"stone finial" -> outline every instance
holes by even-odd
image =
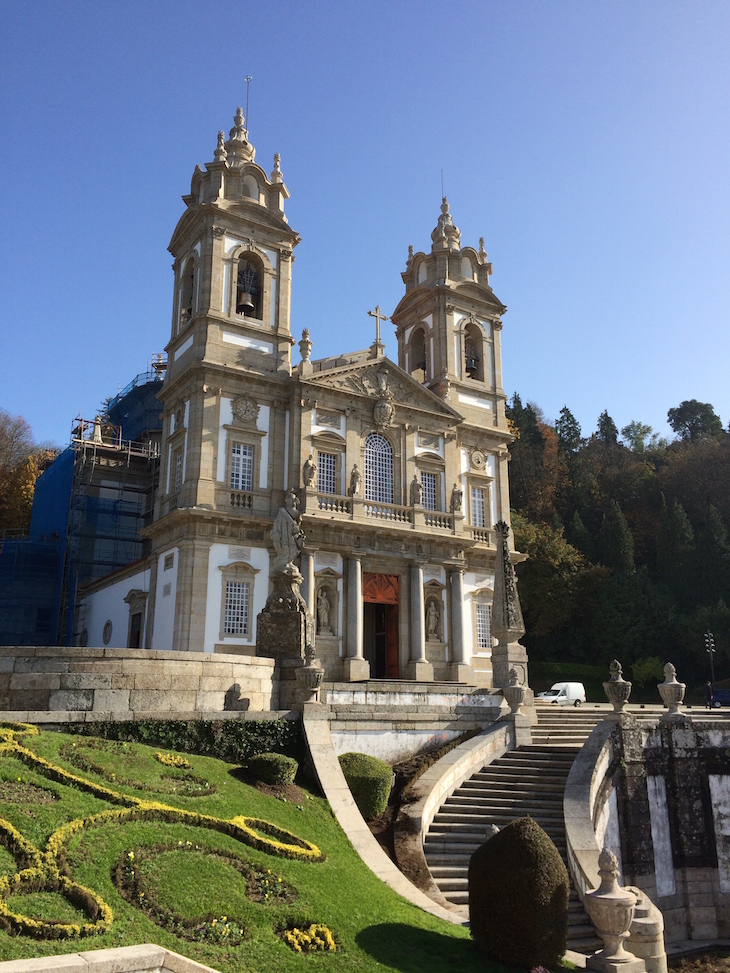
[[[407,263],[410,263],[412,261],[414,254],[414,249],[413,245],[409,245],[408,248],[408,254]]]
[[[601,880],[599,888],[589,892],[584,897],[584,904],[598,933],[605,946],[591,958],[586,965],[593,969],[607,972],[618,968],[635,973],[646,969],[645,964],[623,948],[623,941],[628,938],[636,904],[636,896],[631,892],[621,887],[618,882],[618,860],[610,850],[604,847],[599,856],[599,876]]]
[[[304,328],[302,332],[302,337],[298,344],[302,361],[309,361],[312,348],[312,343],[310,339],[310,334],[309,329]]]
[[[623,679],[622,672],[622,666],[618,660],[612,660],[609,666],[610,679],[602,684],[607,697],[613,708],[615,714],[623,713],[631,693],[632,683]]]
[[[453,250],[459,250],[460,233],[459,229],[455,226],[449,211],[449,205],[446,197],[442,197],[441,214],[438,219],[437,225],[432,233],[432,251],[447,248]]]
[[[274,167],[270,176],[270,181],[273,183],[281,183],[283,180],[280,164],[280,153],[274,153]]]
[[[248,140],[248,132],[245,126],[245,121],[241,106],[239,106],[234,117],[234,126],[230,129],[229,138],[225,145],[228,155],[228,164],[235,167],[254,160],[255,150]]]
[[[480,263],[486,263],[488,258],[487,252],[485,246],[485,242],[484,237],[479,237],[479,255]]]
[[[247,141],[247,131],[245,128],[245,121],[241,107],[238,106],[234,118],[234,127],[230,130],[229,139],[239,141]]]
[[[667,706],[668,712],[662,716],[662,719],[672,719],[677,718],[682,719],[679,709],[680,705],[683,701],[686,689],[686,685],[678,681],[676,677],[676,669],[673,664],[667,663],[664,667],[664,673],[665,679],[663,683],[658,684],[659,692],[664,703]]]
[[[227,151],[225,147],[225,134],[223,130],[219,130],[217,138],[217,147],[214,153],[215,162],[225,162],[227,158]]]

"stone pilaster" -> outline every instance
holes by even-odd
[[[449,572],[449,586],[448,590],[449,604],[449,614],[451,621],[451,651],[450,674],[455,681],[473,683],[474,675],[470,657],[465,643],[464,608],[464,576],[462,568],[452,568]]]
[[[363,655],[362,577],[362,563],[358,557],[348,557],[347,562],[347,617],[346,630],[347,634],[346,645],[347,656],[343,661],[343,677],[345,681],[357,681],[369,679],[370,673],[370,667]]]
[[[410,634],[411,656],[407,665],[407,678],[419,681],[433,681],[433,665],[427,661],[426,654],[425,629],[425,610],[423,580],[423,567],[421,562],[411,564],[410,579]]]

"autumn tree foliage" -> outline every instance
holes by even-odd
[[[39,446],[34,443],[31,428],[23,416],[13,416],[0,408],[0,535],[7,531],[22,532],[29,528],[35,480],[57,454],[53,447]]]
[[[598,417],[595,432],[586,438],[567,404],[551,424],[536,404],[525,405],[515,393],[506,410],[516,438],[511,445],[510,482],[516,547],[530,557],[516,568],[527,633],[524,640],[533,663],[581,660],[587,664],[606,664],[616,656],[630,669],[635,664],[639,682],[653,682],[646,674],[657,670],[657,659],[674,662],[685,681],[701,685],[709,675],[702,636],[708,627],[716,634],[716,675],[730,679],[730,438],[711,405],[691,399],[668,411],[669,422],[677,437],[669,443],[637,419],[619,431],[607,409]]]

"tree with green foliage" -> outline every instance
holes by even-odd
[[[651,426],[642,423],[636,420],[621,428],[621,437],[633,452],[642,453],[646,450],[662,448],[666,445],[666,441],[661,439],[658,433],[654,432]]]
[[[702,403],[695,399],[682,401],[679,406],[668,410],[668,422],[680,440],[694,442],[718,435],[723,432],[721,419],[716,415],[713,406],[708,403]]]
[[[615,571],[630,573],[635,570],[633,539],[625,518],[617,502],[613,499],[603,517],[597,543],[599,562],[611,568]]]
[[[618,430],[614,421],[609,415],[606,409],[599,416],[596,435],[599,441],[607,445],[618,445]]]
[[[574,455],[579,449],[582,444],[581,427],[566,405],[561,410],[559,419],[555,422],[555,429],[558,439],[558,449],[560,454],[569,457]]]
[[[695,540],[693,528],[682,505],[675,500],[668,504],[663,497],[656,542],[656,559],[657,577],[667,588],[680,605],[687,607],[694,603],[693,569],[695,565]]]
[[[590,563],[594,562],[596,557],[594,540],[590,533],[587,529],[577,509],[573,515],[568,530],[568,539],[571,545],[579,550],[586,558]]]

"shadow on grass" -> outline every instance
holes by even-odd
[[[439,973],[457,970],[461,973],[507,973],[509,968],[491,961],[478,951],[475,944],[469,939],[458,938],[400,923],[371,925],[356,936],[357,945],[366,953],[389,969],[397,970],[401,973]]]

